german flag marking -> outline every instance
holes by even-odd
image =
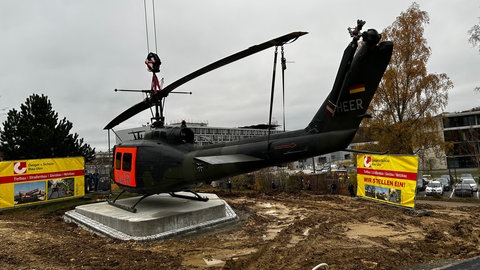
[[[328,101],[328,105],[327,103],[326,110],[327,114],[331,117],[333,117],[335,113],[336,105],[332,102],[329,100]]]
[[[365,85],[363,84],[359,84],[361,85],[356,85],[349,88],[349,93],[351,94],[363,92],[365,91]]]

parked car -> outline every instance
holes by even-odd
[[[110,176],[107,174],[87,174],[89,175],[85,175],[85,183],[86,187],[85,192],[106,191],[110,190],[112,181],[111,183]]]
[[[455,185],[454,192],[455,196],[462,197],[473,197],[474,192],[470,185],[468,184],[462,183],[458,183],[460,184]]]
[[[428,183],[425,190],[425,194],[428,195],[443,195],[443,186],[441,183],[441,182],[433,180]]]
[[[421,178],[419,179],[417,179],[417,192],[422,191],[424,191],[426,187],[426,185],[425,181]]]
[[[469,178],[473,178],[473,175],[469,173],[462,173],[460,177],[460,179]]]
[[[435,181],[437,181],[441,183],[443,187],[444,192],[445,191],[449,191],[451,190],[451,186],[450,181],[446,178],[436,178]]]
[[[452,177],[450,175],[446,174],[442,175],[441,174],[440,178],[446,178],[451,182],[452,181]]]
[[[428,185],[429,182],[433,180],[432,176],[429,174],[424,174],[422,177],[422,178],[425,183],[425,185]]]
[[[454,182],[453,179],[454,179],[451,175],[447,174],[443,174],[445,175],[442,175],[438,178],[447,178],[450,186],[452,190]]]
[[[465,178],[463,179],[462,179],[461,183],[465,184],[469,184],[474,192],[477,192],[478,190],[478,186],[474,179],[472,178]]]
[[[110,190],[111,186],[111,184],[110,177],[107,175],[101,175],[100,179],[98,180],[97,189],[99,191],[106,191]]]
[[[458,182],[462,182],[465,179],[474,179],[473,175],[469,173],[462,173],[460,176],[460,177]]]

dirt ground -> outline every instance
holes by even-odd
[[[340,195],[313,195],[306,192],[293,195],[283,194],[249,196],[234,194],[217,194],[228,202],[240,217],[237,222],[194,234],[161,241],[144,242],[122,241],[99,236],[63,220],[63,213],[72,208],[47,211],[41,207],[0,212],[0,269],[304,269],[311,269],[321,263],[327,263],[333,269],[430,269],[443,263],[480,255],[480,204],[435,204],[417,203],[417,212]]]

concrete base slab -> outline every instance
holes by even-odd
[[[210,198],[207,202],[196,201],[178,198],[174,198],[167,194],[152,195],[144,199],[136,206],[137,212],[132,213],[104,202],[78,206],[74,209],[65,213],[64,218],[67,222],[74,222],[81,226],[100,234],[123,240],[134,240],[141,241],[163,239],[172,236],[194,231],[227,222],[232,221],[237,219],[236,214],[229,205],[214,194],[204,193],[200,196]],[[130,198],[117,200],[117,203],[128,206],[132,206],[141,197],[134,197]],[[190,196],[190,193],[177,192],[177,194]]]

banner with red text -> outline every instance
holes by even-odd
[[[83,196],[85,195],[84,174],[84,157],[74,157],[72,158],[58,158],[29,160],[7,161],[0,162],[0,209],[64,199]]]
[[[415,207],[416,184],[418,169],[418,157],[410,155],[397,155],[393,156],[385,155],[370,155],[357,155],[357,196],[363,197],[374,200],[411,208]]]

